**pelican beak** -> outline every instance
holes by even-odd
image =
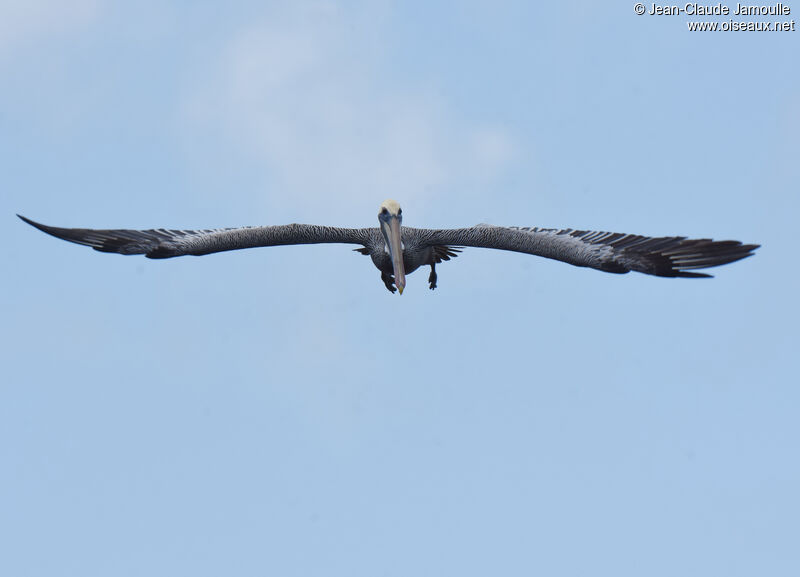
[[[402,294],[406,284],[403,260],[403,249],[401,235],[401,220],[396,216],[391,216],[387,222],[382,222],[382,227],[392,261],[395,283],[400,294]]]

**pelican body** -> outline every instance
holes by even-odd
[[[483,224],[461,229],[417,229],[402,226],[402,210],[395,200],[386,200],[381,204],[378,215],[379,227],[355,229],[303,224],[200,230],[151,229],[147,230],[61,228],[44,225],[18,215],[23,221],[55,237],[91,247],[98,251],[125,254],[143,254],[147,257],[157,259],[188,255],[199,256],[217,252],[259,247],[300,244],[338,243],[361,245],[356,251],[370,256],[388,290],[402,294],[406,284],[406,276],[424,265],[430,265],[429,289],[438,287],[435,265],[455,257],[465,247],[491,248],[535,255],[612,273],[638,272],[663,277],[703,278],[712,276],[695,270],[723,265],[751,256],[760,245],[679,237],[654,237],[608,232],[530,227],[506,227]]]

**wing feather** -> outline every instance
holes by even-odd
[[[185,255],[203,255],[217,252],[267,246],[328,243],[367,244],[378,229],[355,229],[298,224],[275,226],[193,230],[153,229],[142,230],[126,229],[99,229],[63,228],[44,225],[18,215],[23,221],[48,234],[67,241],[92,247],[97,251],[124,254],[143,254],[149,258],[167,258]]]
[[[751,256],[760,245],[744,244],[738,241],[716,241],[709,239],[690,239],[678,236],[668,237],[652,237],[611,232],[531,227],[504,227],[481,224],[474,227],[462,229],[420,231],[428,245],[455,245],[499,249],[541,256],[584,267],[589,267],[608,272],[621,273],[636,271],[652,275],[668,277],[707,277],[711,275],[691,271],[727,264]]]

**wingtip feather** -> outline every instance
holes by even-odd
[[[51,235],[55,236],[52,231],[52,227],[39,223],[35,221],[17,213],[17,217],[27,224],[41,231]]]

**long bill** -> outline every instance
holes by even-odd
[[[390,255],[393,267],[395,283],[400,294],[402,294],[406,284],[403,260],[403,249],[401,235],[401,220],[394,215],[388,221],[382,224]],[[386,230],[388,227],[388,234]]]

